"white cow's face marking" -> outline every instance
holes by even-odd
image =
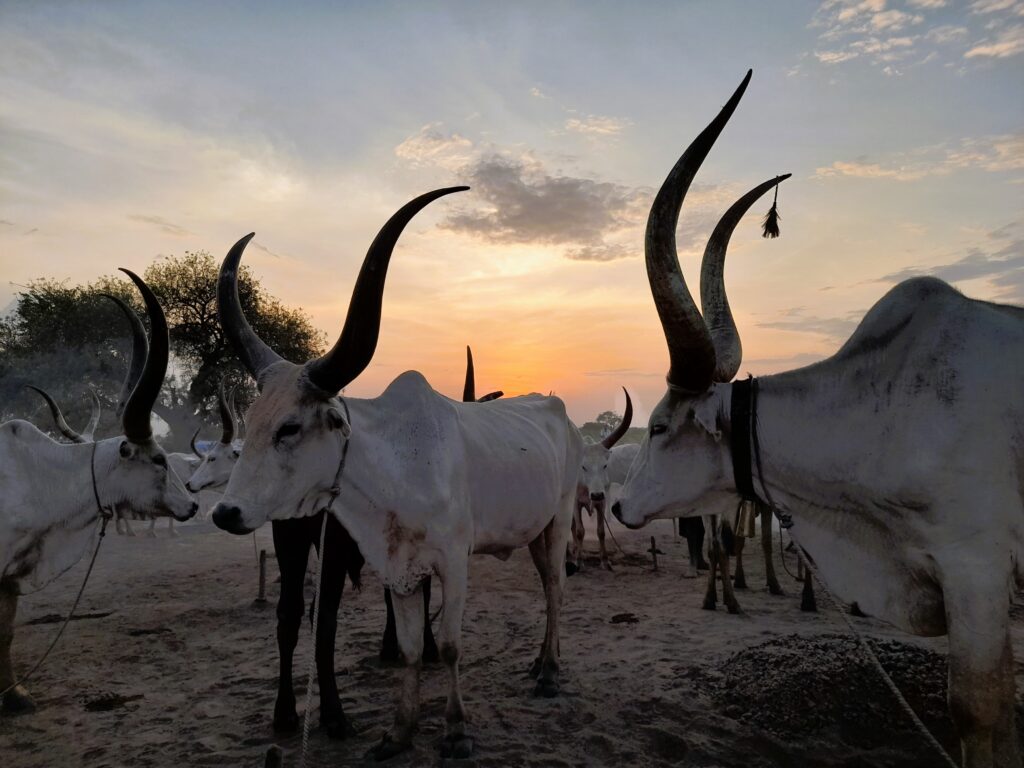
[[[262,392],[248,412],[248,422],[245,443],[232,471],[222,501],[215,506],[212,518],[218,526],[235,533],[245,533],[256,529],[268,520],[309,516],[326,507],[336,477],[344,443],[350,435],[351,428],[338,398],[326,399],[313,390],[306,379],[303,367],[280,362],[264,374]]]
[[[241,445],[237,443],[223,443],[218,441],[205,454],[199,465],[188,480],[187,487],[192,492],[197,494],[200,490],[221,488],[227,485],[233,470],[241,453]]]
[[[628,527],[638,528],[657,518],[723,513],[736,503],[735,489],[730,491],[731,477],[726,478],[728,446],[721,436],[720,411],[723,394],[717,387],[702,395],[682,394],[670,390],[652,413],[647,434],[629,471],[618,502],[613,507],[613,515]]]
[[[117,489],[120,503],[126,505],[131,511],[157,516],[172,516],[181,522],[195,515],[197,504],[184,487],[184,479],[178,477],[169,469],[167,454],[152,440],[143,445],[136,444],[122,438],[108,441],[108,443],[117,443],[117,455],[108,476],[98,482],[101,493],[105,498],[107,488]]]
[[[603,501],[608,493],[608,463],[610,455],[610,450],[604,447],[603,443],[589,443],[584,446],[580,478],[580,484],[587,488],[590,499],[594,501]]]

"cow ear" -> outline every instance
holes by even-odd
[[[713,437],[716,442],[720,440],[722,436],[720,428],[719,417],[720,410],[717,398],[705,395],[694,404],[692,413],[697,424]]]
[[[351,427],[348,420],[339,408],[332,406],[327,409],[327,417],[328,423],[331,429],[340,429],[344,437],[347,438],[351,435]]]
[[[126,459],[131,457],[134,455],[135,451],[134,447],[126,440],[122,440],[119,446],[119,452],[121,457]]]

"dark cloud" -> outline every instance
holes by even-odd
[[[947,264],[930,267],[910,267],[891,273],[879,278],[879,282],[896,283],[909,278],[924,275],[931,275],[953,283],[961,281],[983,278],[989,278],[993,284],[1006,288],[1009,292],[1003,298],[1012,298],[1024,296],[1024,239],[1016,239],[999,249],[990,253],[978,247],[971,247],[963,258]],[[1013,225],[1009,225],[991,233],[995,237],[999,237]]]
[[[151,215],[131,214],[127,217],[131,220],[159,227],[164,233],[176,236],[184,236],[193,234],[186,229],[178,225],[168,221],[159,216]]]
[[[497,243],[571,244],[578,246],[567,256],[583,260],[608,260],[629,255],[624,249],[605,244],[603,237],[643,222],[651,192],[609,182],[600,182],[584,178],[549,174],[539,167],[520,160],[494,155],[479,158],[467,170],[471,186],[488,205],[484,209],[459,211],[442,223],[442,227]]]

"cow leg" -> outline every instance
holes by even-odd
[[[943,588],[949,645],[948,695],[950,712],[960,738],[963,768],[998,768],[1021,765],[1014,720],[1014,681],[1012,652],[1009,641],[1009,600],[1008,579],[999,580],[990,568],[978,568],[973,575],[961,567],[956,575],[943,581]]]
[[[736,566],[733,578],[733,585],[735,589],[747,589],[747,584],[743,567],[742,555],[745,545],[745,539],[737,535],[734,540],[734,552],[736,559]]]
[[[392,594],[390,588],[385,588],[384,593],[386,612],[386,624],[378,660],[385,664],[397,664],[399,660],[399,651]]]
[[[279,654],[279,671],[278,690],[274,708],[273,729],[279,732],[293,732],[298,729],[299,723],[295,700],[292,674],[293,658],[304,611],[304,582],[307,562],[311,541],[301,521],[272,521],[273,540],[276,558],[280,571],[280,592],[277,607],[277,639]]]
[[[320,725],[331,739],[343,739],[356,732],[344,714],[337,687],[334,661],[337,625],[337,615],[342,598],[347,567],[346,558],[348,554],[345,544],[346,532],[336,518],[327,512],[328,516],[325,537],[325,553],[319,553],[319,536],[313,542],[323,562],[321,568],[321,583],[319,589],[320,610],[317,619],[315,646],[315,657],[320,703]],[[312,624],[315,608],[315,599],[310,605],[310,620]]]
[[[149,526],[146,535],[151,538],[155,538],[156,536],[155,525],[156,527],[156,517],[150,515],[149,520]]]
[[[585,530],[582,513],[583,507],[577,503],[574,506],[574,510],[571,528],[571,535],[574,542],[574,550],[572,558],[574,562],[575,572],[582,570],[583,566],[583,542],[585,535]]]
[[[559,567],[566,548],[568,533],[567,516],[557,515],[547,526],[539,539],[543,540],[542,547],[535,547],[531,542],[531,553],[536,564],[538,557],[544,559],[547,578],[541,577],[544,583],[547,611],[546,627],[535,694],[549,698],[557,696],[559,692],[559,618],[563,594],[565,575]],[[541,550],[535,554],[534,549]]]
[[[782,595],[783,591],[778,581],[774,568],[772,548],[772,510],[766,506],[761,506],[760,512],[761,524],[761,540],[765,563],[766,579],[769,592],[774,595]]]
[[[548,592],[548,584],[549,578],[545,548],[544,531],[539,536],[529,543],[529,549],[533,562],[541,580],[543,590],[546,596]],[[543,661],[547,653],[547,637],[546,633],[539,654],[532,663],[527,675],[536,679],[540,673]]]
[[[378,761],[385,760],[411,748],[413,735],[416,731],[419,712],[419,681],[422,664],[423,636],[423,601],[421,593],[422,588],[419,584],[410,595],[391,594],[395,613],[397,637],[405,668],[400,672],[401,681],[397,698],[395,719],[390,730],[384,734],[380,743],[369,752],[367,756]]]
[[[678,526],[679,534],[684,537],[687,544],[688,554],[688,567],[683,574],[683,578],[697,578],[698,572],[699,564],[703,556],[700,550],[701,545],[696,534],[696,527],[693,525],[696,518],[679,518],[674,520]]]
[[[468,562],[449,563],[442,576],[443,592],[441,620],[439,630],[441,641],[440,654],[448,673],[449,687],[445,713],[445,733],[441,746],[441,758],[465,759],[473,755],[473,739],[467,735],[465,725],[466,717],[459,684],[459,662],[461,654],[461,631],[465,607],[468,575]]]
[[[605,504],[603,501],[596,504],[597,528],[597,533],[599,541],[601,564],[605,570],[612,570],[608,557],[606,548],[605,533],[606,524],[605,517]]]
[[[11,648],[14,632],[14,626],[18,597],[16,586],[10,583],[0,583],[0,691],[8,689],[16,680],[11,654]],[[19,684],[3,695],[1,705],[4,712],[14,714],[34,711],[37,707],[26,689]]]
[[[806,612],[817,612],[817,608],[813,588],[811,569],[804,564],[802,558],[799,561],[803,570],[803,586],[801,598],[801,611]]]
[[[174,525],[174,517],[168,517],[168,535],[172,537],[176,537],[180,534],[175,530]]]
[[[723,588],[723,600],[730,614],[741,614],[742,611],[734,594],[732,582],[729,571],[729,554],[736,537],[732,530],[723,523],[713,534],[716,540],[720,536],[725,540],[720,542],[718,547],[719,559],[719,567],[721,572]]]
[[[707,516],[704,525],[705,529],[710,528],[712,532],[709,556],[710,560],[706,592],[702,608],[706,610],[716,610],[717,598],[716,572],[720,559],[720,546],[718,538],[714,533],[717,528],[717,516]]]
[[[439,651],[432,630],[430,615],[431,587],[431,577],[427,576],[421,583],[423,594],[424,613],[423,632],[423,660],[424,664],[436,664],[440,659]]]

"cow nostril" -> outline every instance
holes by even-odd
[[[590,498],[594,501],[603,501],[605,497],[605,493],[593,493]]]

